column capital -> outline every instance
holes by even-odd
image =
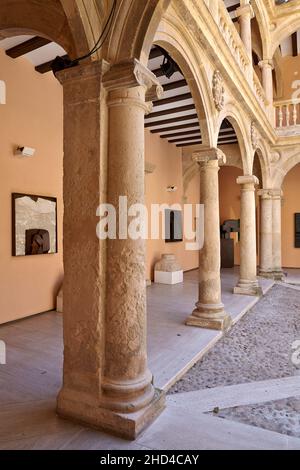
[[[259,61],[258,65],[261,69],[266,68],[271,68],[273,71],[274,67],[274,63],[272,59],[264,59],[260,61]]]
[[[56,77],[61,84],[63,85],[69,82],[74,82],[92,78],[98,76],[101,80],[104,75],[109,69],[110,67],[109,63],[104,60],[98,60],[100,61],[88,62],[84,63],[73,67],[67,68],[56,73]]]
[[[280,199],[283,197],[283,193],[281,189],[261,189],[258,191],[258,195],[262,197],[262,199]]]
[[[242,185],[254,185],[254,186],[259,184],[259,182],[258,178],[254,175],[242,175],[244,176],[239,176],[236,181],[237,181],[237,184]]]
[[[154,74],[136,59],[132,59],[113,65],[106,73],[103,78],[104,85],[108,91],[113,91],[123,89],[133,88],[139,86],[145,87],[146,93],[146,101],[150,101],[161,98],[163,93],[163,89],[159,82]]]
[[[236,9],[236,17],[243,17],[250,16],[250,19],[254,18],[255,16],[254,10],[250,4],[246,4]]]
[[[268,189],[260,189],[257,194],[263,199],[272,199],[273,195],[272,197],[272,190]]]
[[[192,156],[192,160],[196,163],[200,164],[202,163],[206,164],[212,161],[217,161],[219,165],[225,164],[226,162],[226,157],[225,155],[220,149],[216,148],[211,148],[207,147],[193,153]]]
[[[280,189],[273,189],[270,191],[272,195],[272,198],[276,200],[276,199],[280,199],[280,201],[283,197],[283,191]]]

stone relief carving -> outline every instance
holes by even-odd
[[[279,152],[272,152],[270,156],[270,161],[272,164],[276,163],[280,160],[281,156]]]
[[[213,74],[212,89],[214,102],[217,110],[220,111],[224,108],[225,100],[225,91],[223,78],[221,74],[217,69]]]
[[[256,149],[258,147],[259,135],[254,123],[253,121],[251,124],[251,141],[253,149]]]

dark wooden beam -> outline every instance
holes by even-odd
[[[22,43],[7,50],[6,49],[6,53],[9,57],[14,58],[16,58],[24,55],[32,51],[40,48],[48,44],[53,41],[37,36],[36,36]]]
[[[163,90],[166,92],[174,89],[181,88],[187,86],[187,83],[185,79],[184,79],[182,80],[181,80],[173,82],[163,85]]]
[[[185,106],[174,108],[164,110],[152,113],[148,115],[147,114],[146,123],[148,119],[174,114],[181,112],[183,112],[196,109],[194,104],[190,104]],[[179,117],[176,119],[180,119]]]
[[[163,52],[157,47],[153,47],[150,52],[149,56],[149,60],[162,56],[163,56]]]
[[[237,4],[227,7],[227,10],[229,13],[236,10],[236,9],[240,7],[240,3],[237,3]]]
[[[191,115],[180,116],[182,117],[177,117],[159,121],[150,122],[146,122],[145,125],[146,128],[162,125],[162,126],[174,123],[176,123],[188,120],[197,119],[198,119],[198,115],[196,114],[189,114]],[[188,127],[188,125],[185,126]]]
[[[171,97],[159,100],[156,100],[153,104],[154,108],[156,106],[160,106],[173,103],[175,102],[187,100],[192,98],[192,97],[191,93],[186,93],[184,94],[178,95]]]
[[[161,68],[156,69],[150,71],[158,78],[165,75],[164,74],[164,73]]]
[[[35,67],[35,70],[40,73],[43,74],[48,72],[52,70],[51,69],[52,63],[54,59],[52,60],[47,62],[39,65]],[[65,55],[61,57],[63,58],[67,58],[67,55]]]
[[[200,141],[193,142],[191,143],[177,144],[176,147],[184,147],[194,145],[201,145],[202,143],[202,141],[198,140]]]
[[[218,145],[231,145],[238,144],[238,141],[234,142],[218,142]]]
[[[183,131],[178,133],[174,133],[162,135],[159,137],[164,138],[170,139],[186,135],[188,136],[194,134],[196,134],[198,132],[199,135],[201,135],[198,130],[199,129],[194,129],[196,130],[187,131]]]
[[[193,141],[197,140],[197,141],[201,139],[201,135],[196,135],[198,136],[184,138],[184,137],[172,140],[173,141],[168,141],[171,143],[185,142],[189,141]]]
[[[185,129],[193,128],[199,128],[199,124],[197,121],[196,123],[184,124],[179,125],[175,126],[160,128],[152,130],[151,129],[151,133],[160,133],[169,131]],[[163,136],[162,136],[160,137],[165,137]]]
[[[292,49],[293,57],[297,57],[298,55],[298,44],[297,35],[297,31],[293,33],[291,37],[292,39]]]

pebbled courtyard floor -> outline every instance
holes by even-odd
[[[169,390],[170,395],[216,387],[226,386],[264,381],[299,375],[299,371],[292,361],[293,343],[300,339],[300,290],[292,288],[283,284],[276,284],[212,349]],[[295,437],[300,437],[300,397],[291,397],[287,399],[230,408],[223,410],[216,409],[212,415],[222,418],[266,429]]]

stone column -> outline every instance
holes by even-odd
[[[64,166],[64,261],[65,267],[64,290],[64,383],[58,398],[58,414],[128,438],[134,438],[164,407],[164,396],[152,386],[152,377],[147,365],[146,333],[145,270],[145,240],[130,240],[123,234],[115,240],[99,240],[96,235],[96,211],[100,202],[111,202],[118,212],[119,196],[128,196],[128,205],[144,202],[144,114],[149,108],[145,101],[162,92],[155,76],[138,62],[132,60],[111,68],[105,63],[96,63],[77,67],[60,73],[60,78],[64,86],[64,122],[65,128],[64,143],[65,147]]]
[[[147,365],[146,326],[146,295],[145,278],[146,242],[142,239],[133,240],[124,233],[114,240],[108,240],[107,265],[108,279],[106,320],[105,363],[103,382],[106,404],[110,408],[127,413],[148,407],[151,411],[153,403],[159,399],[152,384],[152,376]],[[128,209],[132,204],[144,204],[144,173],[145,169],[144,150],[144,116],[151,109],[145,100],[147,90],[152,87],[156,87],[160,95],[162,91],[154,75],[136,62],[113,67],[107,75],[105,85],[109,92],[108,100],[110,137],[108,165],[108,201],[119,211],[119,196],[126,196]]]
[[[240,29],[240,35],[243,42],[247,51],[251,64],[252,62],[252,39],[251,24],[251,20],[254,16],[254,12],[252,6],[248,3],[244,3],[246,4],[240,6],[236,11],[236,15],[239,19]]]
[[[272,190],[273,202],[273,275],[274,279],[279,280],[283,278],[282,264],[281,245],[281,218],[282,196],[282,190]]]
[[[255,187],[259,182],[257,178],[253,175],[245,175],[237,178],[237,184],[241,185],[241,202],[240,225],[240,278],[238,284],[234,289],[234,293],[257,296],[262,295],[262,290],[257,280],[256,241],[256,225],[255,202]]]
[[[273,278],[273,213],[272,215],[273,209],[272,191],[265,189],[259,191],[258,193],[261,198],[261,212],[260,235],[260,268],[259,272],[261,276]]]
[[[270,105],[273,105],[273,73],[272,73],[274,66],[273,67],[273,62],[269,60],[262,60],[258,64],[262,71],[262,82],[266,97],[267,100]]]
[[[214,148],[210,149],[204,149],[193,154],[193,160],[199,164],[200,170],[200,203],[204,205],[204,244],[199,253],[199,296],[196,304],[196,308],[186,321],[187,325],[220,330],[224,330],[228,329],[231,323],[231,318],[225,311],[221,299],[220,256],[220,230],[219,207],[219,185],[218,180],[219,162],[225,163],[226,159],[225,155],[219,149]]]

